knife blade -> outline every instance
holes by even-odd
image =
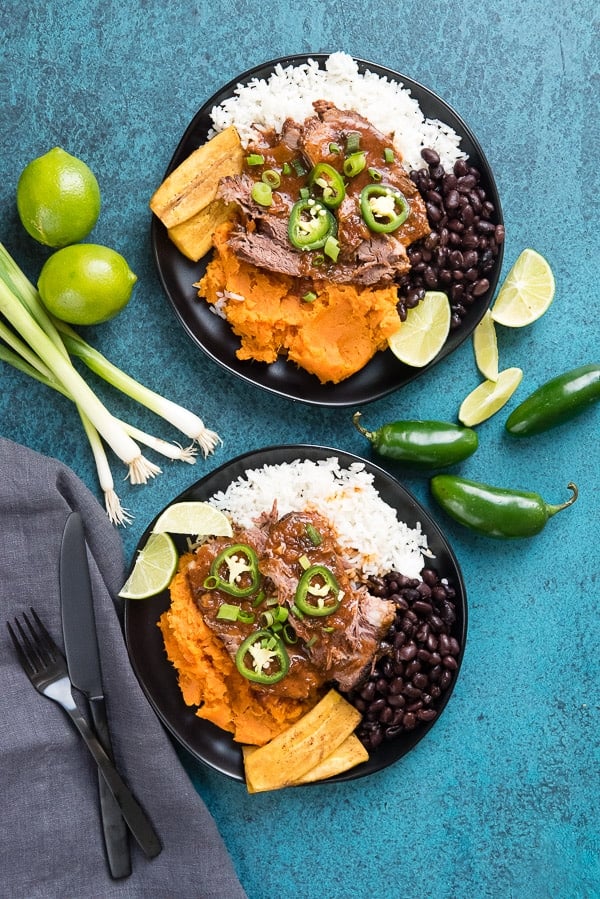
[[[78,512],[73,512],[67,517],[61,545],[59,568],[61,613],[65,650],[70,678],[75,687],[87,697],[92,721],[98,737],[109,757],[113,758],[103,687],[92,592],[82,520]],[[131,875],[131,867],[128,832],[120,810],[103,777],[100,773],[98,784],[102,825],[109,870],[113,879],[121,879]]]

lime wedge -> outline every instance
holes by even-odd
[[[198,501],[189,501],[176,503],[170,506],[160,515],[152,529],[153,533],[161,533],[182,534],[198,536],[222,536],[231,537],[233,532],[230,520],[223,512],[207,503]]]
[[[501,409],[510,398],[521,382],[523,373],[520,368],[509,368],[499,373],[497,381],[486,380],[476,388],[466,397],[461,405],[458,416],[461,423],[470,428],[484,421]]]
[[[178,553],[172,538],[166,533],[155,534],[151,533],[144,547],[139,551],[131,574],[118,595],[123,598],[135,600],[148,598],[159,593],[168,587],[176,571],[178,560]]]
[[[555,279],[548,262],[537,251],[528,248],[522,251],[508,274],[501,287],[491,310],[492,319],[499,324],[509,327],[520,327],[528,325],[545,313],[554,298],[555,290]]]
[[[494,321],[488,309],[473,332],[473,346],[476,364],[483,377],[492,381],[497,381],[499,371],[498,367],[499,359],[497,341]]]
[[[449,334],[451,316],[450,303],[445,293],[437,291],[428,291],[416,307],[408,310],[406,320],[401,325],[398,331],[388,339],[388,345],[396,357],[405,364],[415,367],[422,367],[428,364],[441,350]]]

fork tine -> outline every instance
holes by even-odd
[[[33,677],[35,670],[32,664],[15,632],[11,626],[10,622],[6,622],[8,630],[12,640],[20,663],[29,677]],[[15,624],[22,633],[22,630],[17,619],[15,619]]]
[[[26,615],[24,614],[28,625],[38,644],[46,649],[52,660],[61,655],[59,648],[41,620],[33,607],[30,607],[30,611],[35,622],[38,628],[38,633],[35,632]]]

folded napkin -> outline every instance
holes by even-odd
[[[125,580],[122,541],[93,495],[67,466],[0,437],[0,818],[0,895],[17,899],[162,897],[235,899],[245,895],[212,817],[191,784],[168,737],[148,703],[132,671],[113,599]],[[58,643],[63,646],[60,618],[58,559],[63,528],[70,511],[80,512],[85,528],[111,734],[117,766],[151,819],[164,847],[156,859],[148,861],[131,839],[132,873],[126,880],[112,881],[105,860],[98,805],[96,765],[63,710],[34,690],[19,664],[4,622],[34,606]]]

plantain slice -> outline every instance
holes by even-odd
[[[235,214],[235,206],[216,199],[189,219],[168,229],[168,236],[182,254],[191,260],[196,262],[206,254],[212,247],[212,237],[216,228]]]
[[[245,775],[249,792],[255,793],[295,785],[309,772],[319,766],[341,746],[353,732],[361,719],[360,713],[338,693],[332,689],[304,716],[264,746],[244,752]],[[328,767],[322,770],[333,770]],[[322,776],[332,776],[328,773]]]
[[[230,126],[194,151],[175,169],[166,178],[151,197],[150,208],[169,230],[188,220],[207,207],[215,200],[219,181],[223,177],[241,173],[243,164],[243,149],[237,132],[234,126]]]

